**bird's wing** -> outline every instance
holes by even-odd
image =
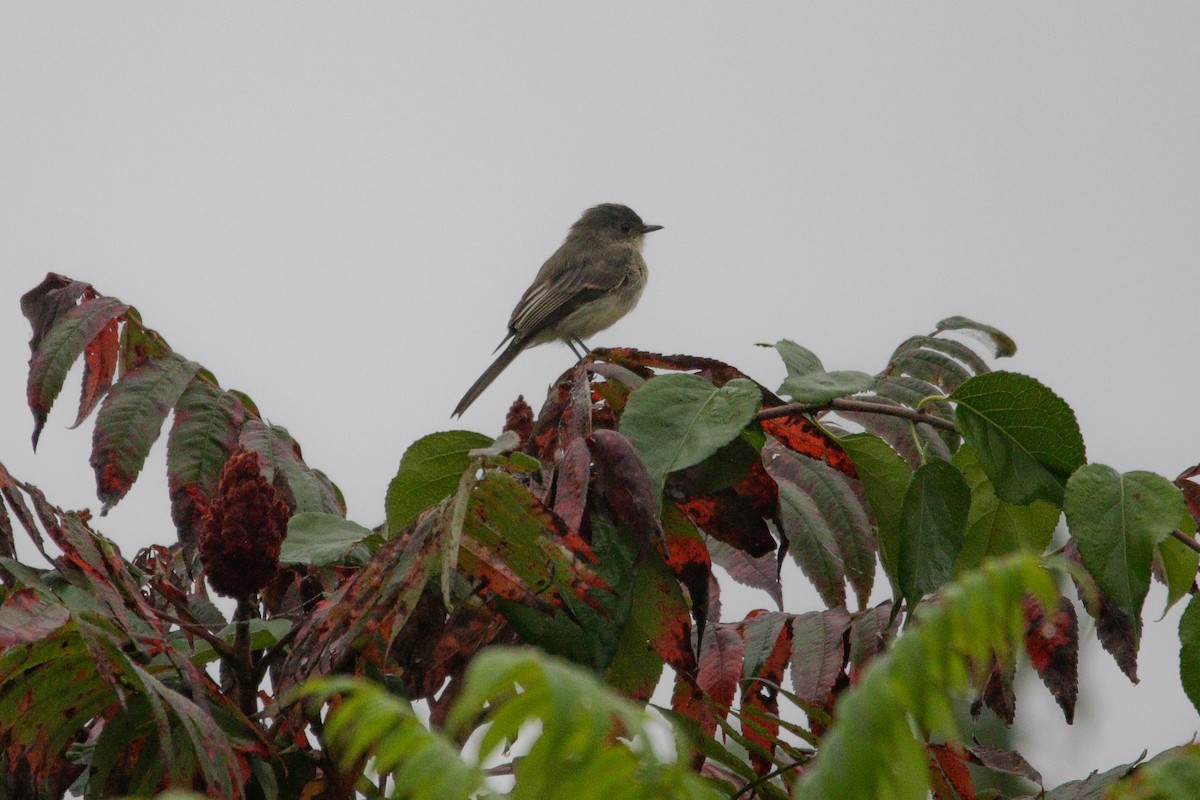
[[[566,263],[549,274],[539,273],[538,278],[526,292],[512,313],[509,325],[511,331],[518,337],[526,339],[554,325],[577,308],[608,293],[628,279],[631,254],[627,246],[612,245]]]

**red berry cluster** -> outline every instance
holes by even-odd
[[[210,505],[199,540],[200,559],[209,582],[215,591],[222,595],[241,599],[248,597],[266,585],[278,571],[280,548],[286,533],[289,510],[279,493],[260,473],[257,453],[239,449],[227,462],[222,472],[217,496]]]

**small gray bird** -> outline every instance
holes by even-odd
[[[584,339],[612,325],[635,307],[647,280],[648,270],[641,253],[644,234],[663,228],[659,225],[646,225],[636,213],[625,205],[601,204],[587,210],[571,228],[564,242],[546,262],[513,311],[508,324],[508,334],[497,348],[504,347],[501,353],[465,394],[453,412],[453,416],[460,416],[512,361],[526,348],[561,339],[581,358],[589,351]]]

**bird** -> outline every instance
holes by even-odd
[[[467,391],[451,415],[459,417],[524,349],[555,340],[564,341],[581,360],[590,351],[583,340],[617,322],[635,307],[647,282],[648,272],[642,253],[644,236],[664,226],[645,224],[639,215],[626,205],[606,203],[587,209],[571,227],[562,245],[547,259],[511,314],[507,334],[496,349],[500,354]]]

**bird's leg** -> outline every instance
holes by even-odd
[[[569,346],[580,361],[584,360],[590,353],[590,349],[582,339],[578,337],[569,337],[566,341]],[[582,354],[576,346],[577,346],[582,349]]]

